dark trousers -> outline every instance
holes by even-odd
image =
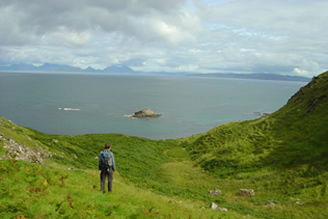
[[[102,192],[105,192],[105,187],[106,177],[108,180],[108,192],[111,192],[112,190],[113,171],[113,169],[111,168],[107,169],[102,169],[100,175],[100,187]]]

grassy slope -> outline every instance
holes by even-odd
[[[183,139],[158,141],[115,134],[84,135],[76,136],[48,135],[15,125],[4,119],[0,119],[0,131],[4,136],[32,148],[41,146],[57,154],[48,165],[43,166],[14,160],[0,161],[0,218],[17,216],[56,217],[61,216],[104,217],[112,211],[111,216],[120,217],[143,218],[147,217],[168,218],[186,218],[190,216],[206,218],[239,218],[245,216],[249,218],[323,218],[328,217],[327,209],[328,153],[327,147],[328,101],[328,73],[324,73],[303,88],[281,109],[275,113],[251,121],[227,123],[202,134]],[[99,191],[99,183],[96,157],[106,142],[112,142],[119,173],[114,176],[114,193],[102,195]],[[238,197],[238,188],[253,188],[257,194],[253,197]],[[214,211],[207,208],[211,201],[228,208],[228,212]],[[215,188],[221,189],[223,193],[220,197],[212,197],[206,193]],[[5,141],[0,141],[0,156],[7,152],[3,147]],[[273,208],[266,205],[270,199],[276,204]],[[79,170],[66,171],[72,167]]]
[[[221,200],[217,197],[212,197],[207,194],[208,189],[212,189],[212,184],[216,179],[204,172],[196,176],[194,171],[201,172],[199,168],[193,167],[187,152],[178,145],[178,141],[174,140],[157,141],[146,139],[115,134],[82,135],[78,136],[48,135],[26,128],[18,126],[4,119],[0,119],[0,131],[6,139],[10,138],[21,144],[33,148],[41,146],[56,154],[51,161],[47,161],[48,165],[33,164],[26,162],[13,160],[0,160],[0,218],[12,218],[17,216],[34,217],[65,217],[72,218],[83,217],[100,218],[105,217],[112,211],[111,215],[117,218],[124,218],[128,217],[135,218],[185,218],[191,216],[200,216],[204,218],[219,217],[240,217],[240,213],[230,212],[217,212],[208,208],[210,201]],[[99,177],[96,158],[106,142],[112,143],[116,161],[118,165],[114,178],[113,193],[103,195],[99,190]],[[0,141],[1,156],[7,151],[3,147],[6,140]],[[210,182],[202,183],[203,178],[210,179]],[[73,172],[67,169],[74,168]],[[72,155],[77,155],[77,159]],[[196,186],[195,190],[191,186]]]
[[[314,211],[318,219],[328,217],[327,209],[328,154],[328,72],[325,72],[303,88],[289,100],[285,106],[273,114],[251,121],[228,123],[213,129],[191,143],[184,145],[191,154],[194,161],[221,179],[222,183],[226,182],[241,183],[256,190],[257,194],[252,200],[254,204],[253,209],[261,209],[268,199],[274,200],[279,206],[279,211],[271,211],[278,216],[313,217]],[[292,205],[296,198],[302,199],[303,207]],[[227,186],[228,191],[231,186]]]

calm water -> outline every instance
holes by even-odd
[[[0,116],[10,120],[19,125],[35,129],[44,133],[74,135],[92,133],[117,133],[154,139],[162,139],[184,137],[204,132],[221,124],[230,121],[236,121],[253,119],[259,116],[254,112],[262,112],[271,113],[282,107],[293,94],[306,84],[305,82],[294,82],[226,79],[212,78],[198,78],[183,76],[178,77],[170,76],[165,77],[159,76],[133,76],[70,74],[43,74],[21,73],[0,73]],[[163,114],[161,118],[143,119],[133,119],[126,116],[144,108],[150,108],[155,112]]]

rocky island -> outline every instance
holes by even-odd
[[[161,114],[158,114],[147,108],[136,112],[132,115],[132,117],[137,118],[145,118],[147,117],[156,118],[161,116]]]

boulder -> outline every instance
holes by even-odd
[[[221,194],[222,194],[221,190],[217,189],[213,189],[215,190],[212,190],[208,192],[210,195],[217,196]]]
[[[239,189],[239,196],[243,196],[252,197],[256,194],[255,193],[253,189]]]
[[[227,211],[227,209],[219,206],[213,202],[211,202],[210,207],[211,209],[216,210]]]
[[[144,109],[136,112],[132,115],[132,117],[139,118],[145,118],[147,117],[156,118],[162,115],[160,114],[158,114],[147,108],[148,109]]]

